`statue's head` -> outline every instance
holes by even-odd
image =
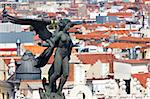
[[[73,26],[72,22],[68,19],[62,19],[58,22],[58,26],[61,28],[65,31],[66,31],[71,27]]]
[[[59,28],[60,27],[64,27],[70,22],[72,22],[68,19],[60,19],[58,23]]]

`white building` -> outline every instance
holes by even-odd
[[[1,81],[0,79],[0,99],[13,99],[13,88],[11,84],[4,81]]]
[[[128,80],[131,79],[131,75],[134,74],[143,72],[144,73],[148,73],[148,62],[149,64],[148,60],[137,60],[131,59],[133,60],[118,60],[114,62],[114,78],[117,79],[124,79]]]

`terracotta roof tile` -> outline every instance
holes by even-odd
[[[49,17],[55,17],[57,14],[53,12],[49,12],[47,13]]]
[[[146,43],[150,42],[150,38],[143,38],[131,37],[122,37],[117,40],[124,41],[133,42]]]
[[[140,82],[142,86],[146,88],[147,86],[146,87],[147,78],[150,78],[150,73],[141,73],[137,74],[132,74],[133,79],[134,78],[137,78],[139,82]]]
[[[132,13],[126,12],[118,12],[116,13],[108,13],[108,16],[114,16],[126,18],[128,17],[132,17]]]
[[[80,29],[82,26],[83,25],[74,25],[73,28]]]
[[[87,29],[95,29],[99,26],[92,24],[82,24],[84,25],[81,25]]]
[[[89,33],[87,34],[103,34],[109,31],[103,31],[97,30]]]
[[[111,27],[114,28],[119,24],[117,23],[111,22],[107,22],[103,24],[103,26],[107,27]]]
[[[144,59],[139,59],[141,60],[135,59],[131,59],[127,60],[115,60],[116,62],[120,62],[132,64],[146,64],[150,63],[150,60]]]
[[[108,27],[110,26],[103,24],[83,24],[81,25],[87,29],[95,29],[101,26]]]
[[[12,58],[16,61],[20,60],[22,58],[20,57],[4,57],[2,58],[7,66],[9,66],[7,65],[11,63],[10,62],[11,58]]]
[[[85,64],[94,64],[99,60],[104,63],[108,63],[114,59],[115,59],[114,55],[110,54],[77,54],[77,56],[82,63]]]
[[[137,31],[135,30],[113,30],[109,31],[110,36],[111,35],[113,34],[122,35],[128,35],[132,32]]]
[[[83,40],[90,39],[97,39],[108,38],[110,36],[105,34],[103,34],[91,33],[89,34],[84,34],[86,35],[81,34],[77,34],[75,35],[77,39],[85,39]]]
[[[43,47],[36,45],[25,45],[22,47],[26,50],[27,50],[31,51],[34,55],[38,55],[42,53],[47,47]],[[73,47],[72,49],[72,53],[76,53],[77,52]],[[56,48],[55,48],[53,52],[55,52]]]
[[[145,47],[148,45],[144,44],[140,44],[130,43],[118,42],[114,42],[116,43],[112,43],[109,45],[105,47],[108,48],[115,48],[124,49],[135,48],[136,46]]]
[[[70,64],[69,68],[70,66],[69,73],[68,81],[74,81],[74,64]]]
[[[30,51],[35,55],[42,53],[44,50],[45,49],[47,48],[45,47],[43,47],[35,45],[25,45],[22,47],[26,50],[29,50]]]

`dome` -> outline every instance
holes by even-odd
[[[40,68],[33,67],[36,65],[36,60],[34,56],[34,55],[29,52],[25,52],[24,55],[23,55],[21,60],[17,62],[16,71],[16,79],[19,80],[37,80],[41,79],[41,72]]]

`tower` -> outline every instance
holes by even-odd
[[[22,52],[20,50],[21,40],[19,39],[18,38],[16,42],[17,48],[17,56],[20,56],[20,52]]]

